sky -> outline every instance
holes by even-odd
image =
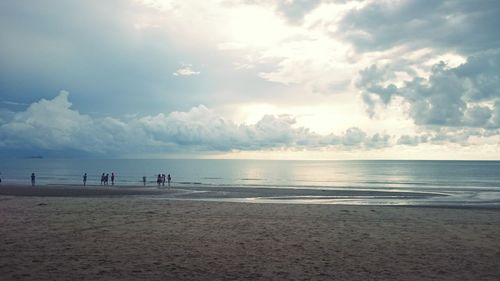
[[[0,1],[0,157],[23,157],[37,155],[52,157],[280,159],[454,159],[500,160],[500,6],[496,0],[471,1],[365,0],[181,0],[91,0],[81,1],[41,0],[37,1]]]

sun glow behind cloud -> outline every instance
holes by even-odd
[[[259,6],[228,7],[228,11],[224,14],[228,16],[221,23],[225,26],[222,29],[227,41],[245,48],[252,49],[267,48],[271,46],[279,44],[285,38],[290,36],[296,32],[295,28],[286,25],[283,19],[277,17],[273,11]]]
[[[47,15],[46,10],[56,10],[63,2],[51,0],[51,9],[38,9],[36,5],[31,12],[35,19],[18,28],[13,15],[25,13],[23,5],[5,4],[2,22],[0,57],[3,66],[0,87],[9,108],[0,110],[0,126],[23,127],[10,119],[42,99],[51,100],[59,89],[69,89],[75,108],[85,117],[108,116],[118,124],[126,123],[123,116],[134,116],[164,122],[173,122],[179,113],[194,114],[200,112],[216,115],[227,123],[202,124],[206,127],[229,123],[228,131],[212,128],[218,137],[230,136],[235,139],[234,145],[217,146],[215,139],[199,138],[196,144],[182,131],[152,135],[152,143],[173,143],[178,154],[201,150],[211,157],[250,157],[254,154],[306,158],[354,158],[415,157],[428,151],[439,157],[459,151],[465,159],[491,150],[499,144],[500,104],[498,86],[499,56],[494,15],[497,7],[484,3],[473,5],[469,1],[421,3],[415,0],[387,1],[209,1],[139,0],[104,3],[98,1],[67,4],[65,14]],[[282,145],[264,137],[258,147],[240,140],[241,131],[230,129],[234,127],[260,130],[272,123],[285,126],[292,137]],[[355,135],[361,141],[357,153],[347,144]],[[16,84],[20,77],[29,77],[32,87]],[[92,14],[94,20],[85,26],[78,22]],[[0,139],[0,148],[16,138]],[[186,129],[200,121],[190,120]],[[22,42],[18,48],[13,48],[12,42]],[[34,28],[29,28],[34,22],[43,23]],[[37,53],[29,49],[37,45]],[[110,101],[118,106],[106,106]],[[108,102],[95,103],[102,98]],[[161,114],[170,118],[157,118]],[[20,92],[27,96],[16,97]]]

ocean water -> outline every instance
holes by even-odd
[[[142,177],[147,176],[148,185],[155,186],[156,176],[160,173],[171,174],[175,186],[223,186],[283,188],[324,189],[354,189],[441,192],[450,192],[462,195],[462,200],[467,197],[471,200],[494,201],[500,198],[500,161],[392,161],[378,160],[356,161],[286,161],[256,160],[206,160],[112,159],[0,159],[0,173],[3,183],[22,184],[29,184],[32,171],[36,174],[36,180],[38,185],[55,184],[81,184],[83,172],[88,174],[88,185],[100,185],[100,174],[115,172],[117,186],[142,185]]]
[[[287,161],[257,160],[212,160],[104,159],[0,159],[0,170],[2,181],[18,184],[29,184],[32,171],[37,175],[37,184],[80,184],[84,173],[88,173],[88,184],[99,184],[101,173],[115,173],[117,185],[136,185],[142,183],[142,177],[146,176],[152,184],[159,173],[171,174],[175,183],[182,184],[233,185],[242,186],[310,187],[415,188],[433,188],[438,189],[447,187],[460,188],[483,188],[500,189],[500,161],[383,161],[379,160],[359,161]]]

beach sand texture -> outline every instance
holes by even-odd
[[[249,204],[155,199],[143,196],[59,197],[19,197],[2,195],[0,199],[0,280],[500,280],[500,210],[366,206],[263,204]]]

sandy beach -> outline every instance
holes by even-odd
[[[425,208],[407,207],[282,204],[255,204],[178,200],[171,200],[164,194],[179,192],[174,190],[104,189],[96,187],[85,191],[70,187],[48,187],[35,191],[28,187],[0,186],[0,275],[3,280],[268,280],[500,280],[500,209]]]

